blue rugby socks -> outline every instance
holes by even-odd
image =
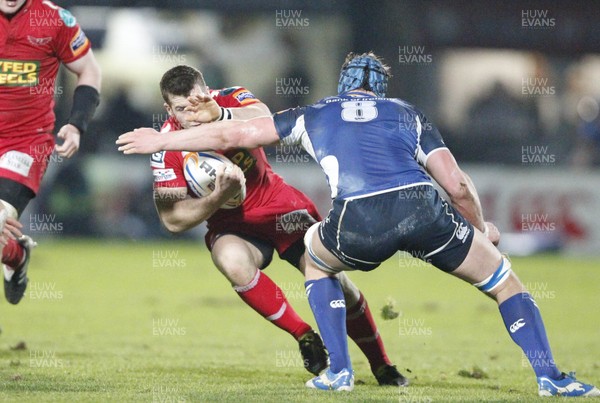
[[[537,377],[546,376],[555,379],[559,377],[561,373],[557,368],[551,351],[542,319],[538,308],[533,299],[529,293],[519,293],[502,302],[499,306],[499,309],[506,327],[511,337],[516,344],[520,346],[529,360]]]
[[[310,280],[305,283],[306,291],[309,303],[315,317],[322,338],[329,353],[331,371],[337,373],[346,368],[350,371],[352,370],[348,350],[346,323],[346,314],[345,301],[341,286],[337,278],[328,277],[317,280]]]

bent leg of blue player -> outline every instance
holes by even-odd
[[[511,263],[477,230],[471,248],[465,260],[452,274],[469,282],[497,301],[504,324],[511,338],[523,351],[529,360],[538,380],[540,395],[593,396],[600,393],[594,386],[577,382],[574,377],[561,373],[556,366],[548,340],[540,312],[534,300],[511,269]]]

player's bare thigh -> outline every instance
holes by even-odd
[[[473,241],[469,251],[465,259],[458,268],[451,273],[455,276],[473,284],[483,281],[494,273],[498,268],[501,262],[502,256],[498,249],[479,231],[475,231]],[[512,271],[508,279],[491,292],[491,296],[500,303],[515,294],[524,290],[522,283]]]
[[[232,234],[226,234],[219,237],[214,243],[212,247],[212,258],[214,263],[221,272],[230,282],[234,286],[243,286],[249,284],[253,279],[258,269],[263,263],[264,257],[261,251],[250,242],[242,238]]]

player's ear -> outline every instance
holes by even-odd
[[[163,103],[163,105],[169,115],[169,116],[173,117],[174,115],[171,107],[168,103],[164,102],[166,103]]]

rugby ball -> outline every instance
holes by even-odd
[[[188,187],[195,196],[199,197],[203,197],[212,193],[215,187],[216,172],[219,167],[224,164],[233,167],[233,163],[226,157],[220,154],[213,152],[188,152],[184,157],[184,174]],[[219,208],[232,209],[241,205],[245,199],[246,193],[245,184],[237,195],[230,199]]]

